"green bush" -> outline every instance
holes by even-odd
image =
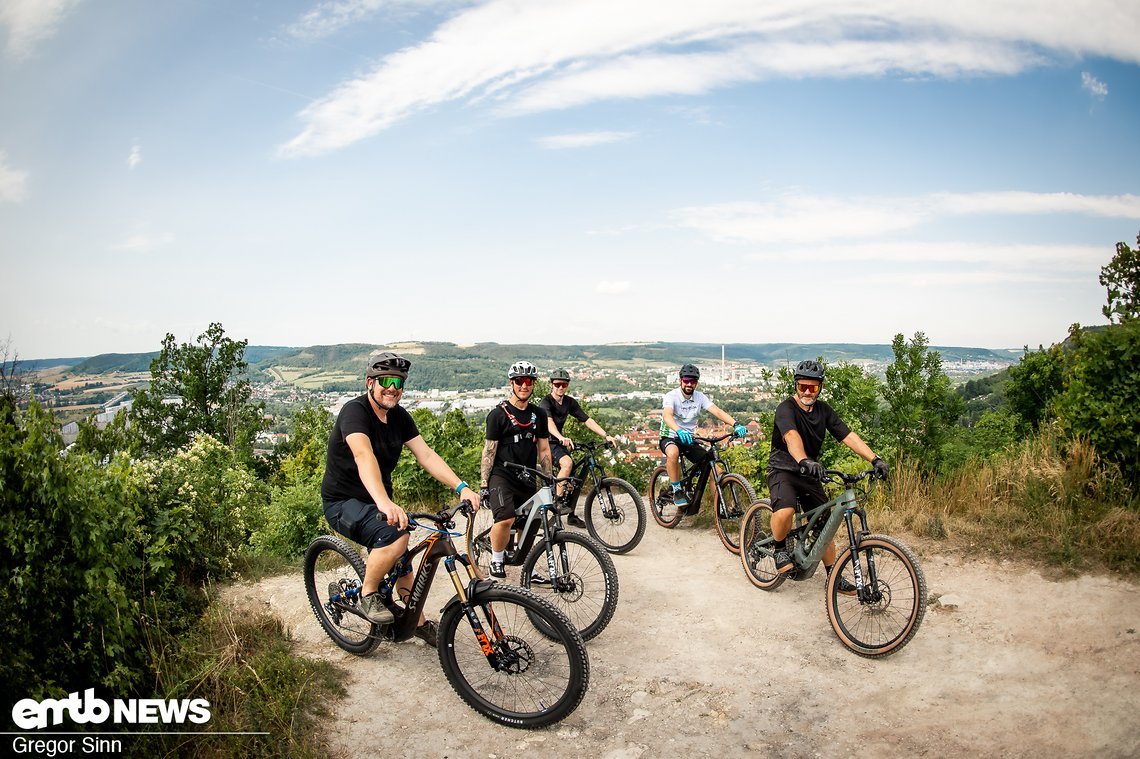
[[[250,543],[256,552],[286,558],[299,556],[314,538],[329,531],[324,515],[320,493],[321,476],[311,476],[305,479],[274,489],[269,503],[264,509],[250,538]]]

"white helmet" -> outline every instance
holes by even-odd
[[[508,380],[512,380],[519,377],[526,377],[537,378],[538,374],[537,367],[527,361],[523,360],[512,364],[508,372]]]

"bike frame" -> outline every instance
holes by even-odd
[[[701,503],[711,474],[715,471],[716,475],[712,482],[717,492],[716,506],[721,517],[726,517],[723,492],[719,480],[731,471],[727,463],[720,456],[718,443],[733,436],[727,435],[718,438],[708,438],[695,436],[694,440],[708,443],[710,448],[704,449],[706,454],[703,462],[691,462],[681,452],[682,485],[692,496],[691,502],[697,504]]]
[[[607,475],[603,465],[597,461],[596,446],[583,444],[574,448],[584,450],[584,455],[579,460],[574,462],[569,475],[569,479],[577,481],[565,499],[570,506],[575,504],[585,488],[587,475],[595,487],[599,487],[601,482]]]
[[[573,478],[554,478],[518,464],[507,464],[512,468],[516,468],[539,475],[544,483],[534,495],[517,507],[505,558],[505,564],[515,566],[522,565],[529,554],[541,529],[547,548],[546,555],[550,581],[557,587],[560,578],[570,573],[566,556],[562,556],[563,567],[556,566],[553,548],[554,537],[563,529],[560,512],[556,507],[553,495],[553,488],[558,482],[573,481]]]

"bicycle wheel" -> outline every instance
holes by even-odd
[[[481,625],[487,651],[478,639],[461,603],[453,603],[445,609],[439,623],[439,660],[448,680],[459,696],[476,711],[494,721],[510,727],[533,729],[556,723],[573,712],[586,694],[589,680],[588,655],[582,638],[565,617],[548,603],[521,588],[496,584],[478,594],[472,601],[472,612]],[[551,633],[539,632],[536,621]]]
[[[841,595],[838,591],[839,578],[844,577],[854,585],[855,581],[853,566],[855,558],[848,546],[838,558],[826,584],[826,606],[830,623],[842,643],[855,653],[868,658],[882,657],[896,652],[908,643],[917,631],[925,614],[927,590],[926,582],[916,557],[906,545],[894,538],[882,535],[868,535],[861,540],[858,551],[860,571],[871,597],[865,603],[856,596]],[[874,564],[874,583],[870,566]]]
[[[585,500],[585,520],[589,534],[611,553],[620,554],[626,553],[635,548],[644,536],[646,519],[644,503],[640,495],[631,484],[620,478],[608,477],[601,480],[598,486],[590,491]]]
[[[548,601],[566,616],[585,641],[598,635],[608,625],[616,610],[618,599],[618,577],[612,559],[596,541],[582,534],[564,530],[557,533],[552,542],[553,558],[559,573],[567,573],[550,583],[546,540],[540,540],[527,557],[521,568],[521,585],[539,597]],[[538,619],[537,627],[545,633],[554,634]],[[531,576],[535,573],[547,582],[537,584]]]
[[[755,491],[745,477],[735,473],[728,473],[719,478],[720,490],[724,498],[724,505],[716,504],[714,511],[717,530],[723,545],[734,554],[740,554],[740,533],[742,520],[750,506],[757,500]]]
[[[474,515],[468,516],[465,533],[466,551],[473,567],[481,580],[489,578],[491,555],[490,531],[495,522],[491,506],[487,505],[479,509]]]
[[[311,608],[325,631],[340,648],[357,655],[368,654],[380,641],[380,627],[349,611],[359,607],[359,592],[365,573],[365,563],[358,551],[338,536],[325,535],[317,538],[307,547],[304,558],[303,577]]]
[[[659,466],[653,472],[650,478],[650,484],[648,493],[650,510],[656,522],[661,526],[667,528],[674,528],[682,516],[673,501],[673,492],[667,469],[663,466]]]
[[[776,571],[771,530],[772,511],[769,499],[760,499],[750,507],[741,523],[741,546],[740,557],[746,575],[752,584],[764,590],[773,590],[783,583],[787,576]]]

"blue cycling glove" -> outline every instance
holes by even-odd
[[[691,445],[694,441],[693,435],[690,431],[683,429],[677,429],[676,434],[677,440],[681,443],[688,445]]]
[[[746,437],[747,433],[747,428],[743,425],[737,423],[734,427],[734,433],[736,437],[741,438]]]

